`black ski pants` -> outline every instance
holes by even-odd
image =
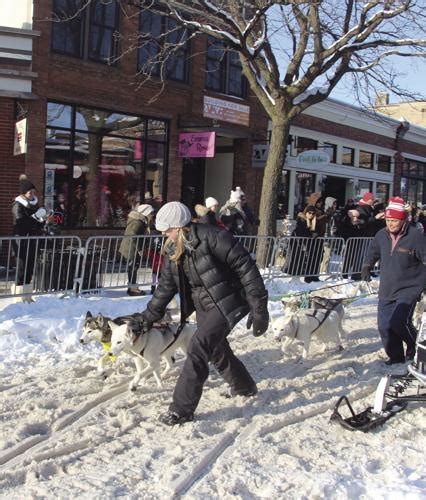
[[[229,327],[224,317],[216,307],[206,311],[197,306],[197,329],[190,343],[186,359],[181,374],[178,379],[173,394],[173,400],[170,406],[170,410],[182,416],[194,413],[202,394],[203,386],[209,374],[209,362],[212,362],[218,372],[230,386],[233,394],[244,394],[252,391],[257,386],[243,364],[234,354],[226,338],[229,333]]]
[[[379,300],[378,309],[378,327],[384,349],[391,361],[398,362],[403,362],[405,359],[403,342],[406,346],[408,355],[414,354],[417,332],[412,323],[412,317],[416,303],[416,301],[410,302],[407,300],[393,301]]]

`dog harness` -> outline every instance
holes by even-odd
[[[104,351],[109,352],[111,348],[111,342],[109,342],[101,341]],[[113,355],[109,355],[107,359],[112,363],[116,361],[117,360],[117,356]]]
[[[160,355],[162,354],[170,347],[176,342],[179,336],[187,322],[182,322],[184,323],[180,323],[175,333],[171,328],[169,323],[160,323],[158,324],[154,323],[153,326],[161,331],[166,332],[164,331],[170,330],[173,334],[173,338],[171,342],[161,351]],[[140,352],[139,354],[143,357],[145,346],[144,347]],[[142,331],[141,335],[143,335],[147,332],[143,331]]]
[[[320,328],[322,324],[326,321],[327,317],[328,317],[333,309],[326,309],[324,315],[322,319],[320,320],[316,317],[318,312],[322,310],[321,309],[317,309],[311,314],[307,314],[307,316],[314,318],[317,322],[318,320],[318,324],[317,327],[310,333],[312,334]]]

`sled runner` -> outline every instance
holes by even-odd
[[[389,375],[382,377],[375,392],[374,405],[357,414],[354,410],[346,396],[341,396],[335,406],[329,421],[337,422],[345,428],[351,430],[360,430],[366,432],[385,423],[390,418],[401,411],[404,410],[409,402],[421,402],[426,403],[426,313],[423,313],[421,325],[416,344],[416,351],[413,363],[408,366],[408,373],[401,375]],[[345,402],[351,414],[349,417],[343,417],[340,411],[340,406]]]
[[[361,412],[356,414],[347,397],[345,396],[341,396],[336,404],[332,414],[330,420],[338,423],[345,428],[352,431],[358,430],[366,432],[385,423],[387,420],[406,407],[407,402],[404,402],[396,404],[392,401],[388,402],[381,413],[375,413],[373,407],[369,407]],[[351,415],[350,417],[343,417],[339,411],[340,407],[343,402],[345,402],[350,411]]]

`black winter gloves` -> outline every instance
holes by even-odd
[[[254,336],[260,336],[265,333],[268,327],[269,323],[269,315],[267,307],[268,297],[267,291],[260,296],[251,295],[247,297],[251,310],[247,320],[247,329],[250,329],[252,327]]]
[[[364,264],[361,269],[361,280],[364,281],[368,282],[372,280],[371,279],[370,269],[368,265]]]

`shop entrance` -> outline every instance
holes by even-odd
[[[339,177],[335,177],[327,176],[324,183],[323,192],[323,200],[327,197],[332,197],[337,199],[337,205],[342,208],[346,202],[345,195],[346,197],[346,183],[347,179]]]
[[[188,206],[188,207],[195,216],[194,207],[197,204],[204,204],[204,190],[205,168],[205,158],[185,158],[183,162],[181,198],[183,203]]]

